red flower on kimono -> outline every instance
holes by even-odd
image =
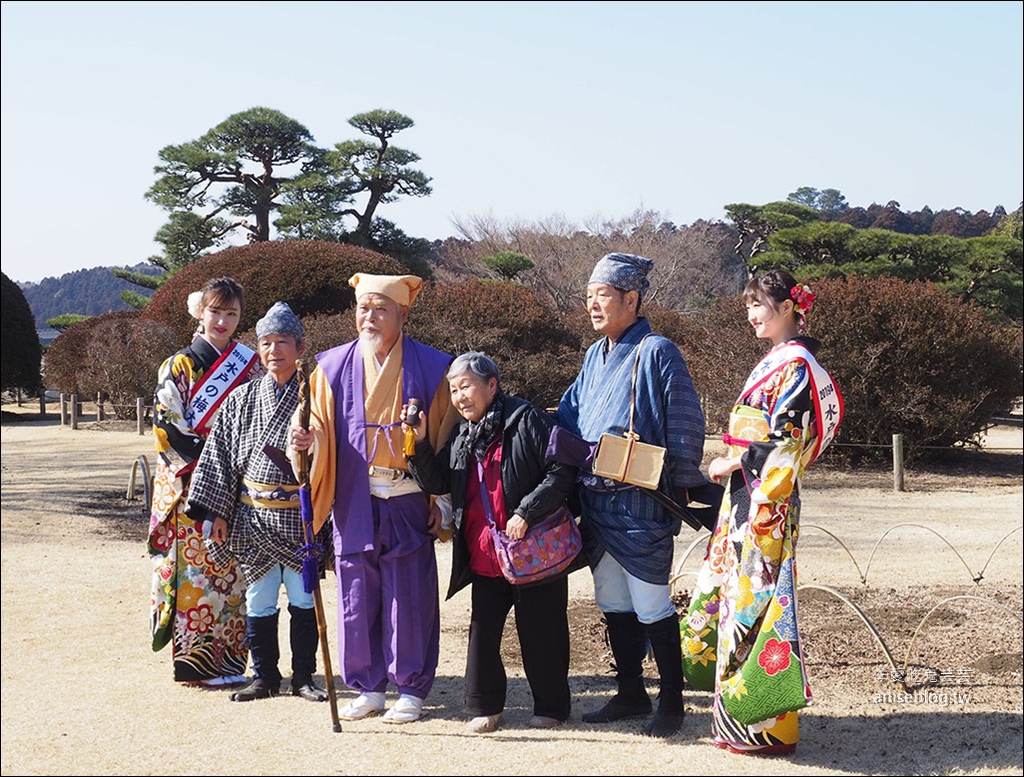
[[[789,642],[771,638],[767,642],[758,657],[758,663],[770,677],[789,668],[791,662],[790,658],[792,649]]]
[[[149,541],[151,546],[151,553],[167,552],[172,546],[175,538],[169,522],[164,522],[160,524],[151,532]]]
[[[227,623],[223,625],[222,634],[224,642],[236,649],[243,644],[247,634],[247,626],[245,617],[231,617]]]
[[[204,634],[210,630],[214,622],[214,616],[211,607],[207,604],[203,604],[187,611],[188,628],[193,631]]]

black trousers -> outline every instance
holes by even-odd
[[[465,683],[465,700],[468,713],[474,717],[498,714],[504,710],[507,690],[507,678],[500,651],[503,632],[509,611],[514,608],[516,626],[524,669],[534,700],[533,714],[563,720],[569,719],[571,704],[568,678],[570,650],[567,612],[568,598],[568,580],[566,575],[550,583],[523,587],[511,585],[502,578],[488,578],[474,575],[471,590],[472,606]]]

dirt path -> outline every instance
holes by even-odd
[[[442,604],[441,664],[424,721],[400,728],[373,721],[345,724],[342,733],[333,733],[328,708],[288,696],[245,705],[229,704],[224,693],[180,687],[172,681],[169,654],[148,649],[149,565],[140,537],[145,521],[143,507],[118,505],[137,455],[152,457],[152,437],[129,431],[69,430],[50,419],[2,425],[2,774],[193,774],[197,772],[259,774],[690,774],[1022,774],[1022,642],[1019,618],[1022,610],[1022,483],[1018,456],[1015,474],[908,481],[908,491],[895,494],[885,477],[822,475],[807,481],[799,560],[801,585],[833,588],[859,606],[872,621],[897,665],[910,664],[911,697],[894,699],[884,652],[850,607],[829,592],[808,588],[801,595],[801,618],[816,704],[802,714],[802,741],[795,756],[775,761],[729,755],[711,746],[709,696],[686,692],[687,718],[683,733],[664,742],[638,736],[641,720],[601,726],[580,723],[579,713],[600,704],[612,688],[587,570],[572,575],[574,711],[567,727],[541,732],[528,729],[529,693],[520,668],[510,659],[510,689],[505,728],[492,735],[468,735],[463,732],[462,684],[469,592]],[[680,591],[687,589],[700,561],[700,544],[685,556],[694,534],[680,536],[677,552]],[[1021,429],[1000,429],[989,443],[1021,449]],[[331,575],[323,593],[333,635],[336,596]],[[450,551],[439,545],[441,577],[447,579]],[[934,606],[940,605],[915,640],[914,631]],[[342,702],[354,694],[339,685]],[[284,638],[282,667],[290,662]]]

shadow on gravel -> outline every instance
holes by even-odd
[[[149,510],[143,499],[125,500],[125,490],[116,490],[91,494],[88,500],[75,502],[74,507],[75,513],[99,519],[104,525],[103,534],[128,542],[145,542],[148,533]]]

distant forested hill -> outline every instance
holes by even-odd
[[[61,314],[97,315],[111,311],[125,309],[129,306],[120,299],[120,293],[128,288],[146,296],[152,296],[151,291],[131,284],[113,275],[109,266],[79,270],[56,277],[47,277],[38,283],[18,283],[31,309],[41,339],[47,340],[51,330],[46,326],[46,320]],[[148,263],[141,263],[127,269],[143,273],[157,275],[163,270]]]

